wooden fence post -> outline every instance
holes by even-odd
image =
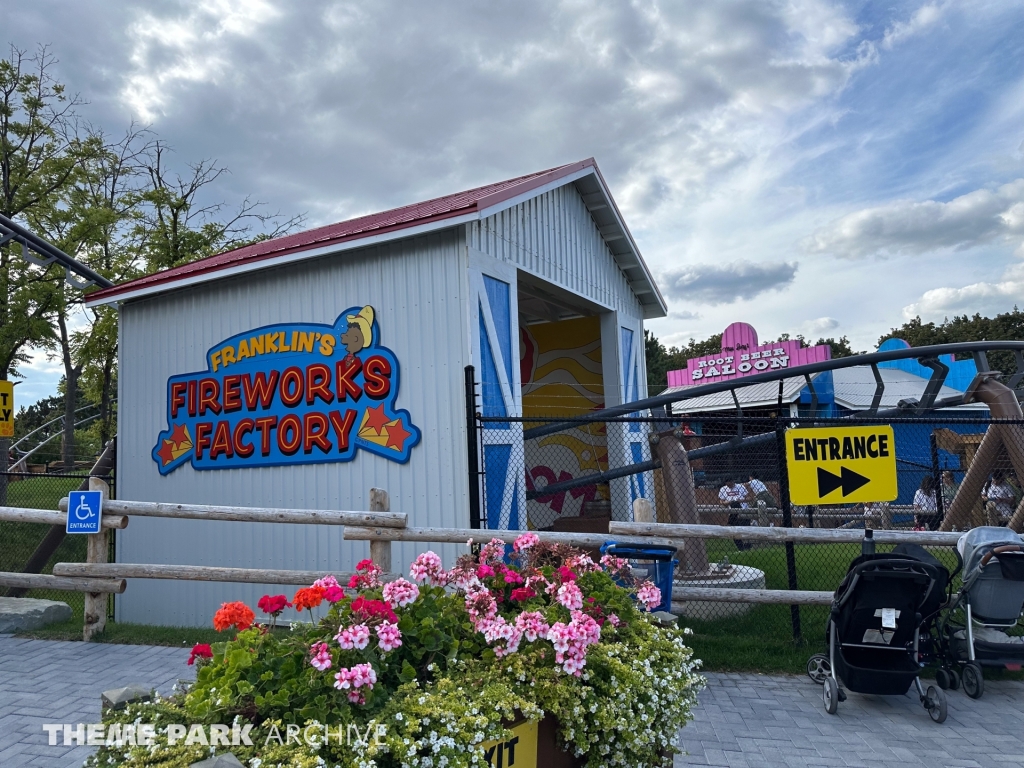
[[[370,540],[370,560],[385,573],[390,573],[392,569],[392,541]],[[390,512],[389,494],[386,490],[375,488],[370,488],[370,512]]]
[[[83,640],[87,642],[105,629],[107,614],[108,597],[106,593],[88,593],[84,593],[84,615]],[[87,539],[87,563],[107,563],[109,550],[109,534],[108,530],[101,528],[100,533],[89,535]],[[109,487],[107,483],[98,477],[89,477],[89,491],[101,491],[104,502],[109,498]]]

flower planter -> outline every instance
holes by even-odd
[[[109,716],[167,723],[250,723],[255,744],[231,749],[246,766],[258,757],[266,765],[307,766],[323,758],[327,764],[353,768],[371,761],[380,768],[418,765],[427,757],[454,768],[467,768],[484,754],[492,768],[580,768],[589,759],[573,755],[574,743],[609,759],[600,765],[656,765],[659,745],[669,743],[689,718],[701,682],[682,630],[661,626],[648,612],[662,600],[654,584],[631,581],[627,562],[607,554],[598,562],[576,549],[545,542],[528,533],[517,540],[507,561],[505,541],[493,540],[446,571],[436,553],[417,556],[406,578],[382,584],[380,570],[368,560],[359,564],[350,582],[343,587],[330,575],[297,592],[290,603],[301,615],[330,604],[324,618],[288,629],[289,615],[280,615],[278,628],[268,632],[254,625],[255,613],[241,602],[225,603],[213,616],[216,629],[238,629],[235,639],[192,651],[198,668],[196,682],[184,695]],[[182,767],[209,756],[209,745],[174,745],[166,733],[162,742],[145,747],[128,762],[105,747],[96,754],[97,766],[109,758],[133,768]],[[349,743],[270,743],[270,729],[314,729],[334,722],[378,735],[354,751]],[[287,597],[267,595],[259,603],[264,613],[282,614]],[[562,732],[567,735],[568,751],[558,743]]]

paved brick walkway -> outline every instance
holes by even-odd
[[[100,695],[102,691],[137,683],[156,688],[161,693],[168,694],[177,680],[192,677],[192,669],[186,665],[189,649],[146,646],[96,644],[18,639],[8,635],[0,635],[0,768],[20,768],[24,766],[43,768],[77,768],[95,748],[80,746],[50,746],[42,723],[98,723],[100,715]]]
[[[681,731],[682,746],[688,754],[677,757],[675,766],[726,766],[733,768],[791,766],[799,768],[822,766],[858,768],[891,768],[913,766],[936,768],[1005,768],[1024,765],[1024,682],[987,682],[983,698],[971,701],[962,691],[948,692],[948,718],[942,726],[931,721],[912,688],[906,697],[864,696],[850,693],[835,715],[827,715],[821,703],[821,688],[805,677],[708,673],[709,687],[702,693],[695,720]]]
[[[737,768],[834,766],[838,767],[889,768],[920,765],[935,768],[1001,768],[1024,765],[1024,682],[989,682],[982,700],[972,701],[961,692],[949,693],[949,717],[944,725],[934,724],[914,697],[870,697],[851,694],[834,717],[823,712],[819,689],[805,677],[711,674],[694,721],[680,733],[686,754],[676,758],[676,766],[698,765]],[[187,649],[25,640],[0,635],[0,768],[77,768],[91,750],[87,747],[48,746],[42,723],[98,723],[100,692],[132,683],[155,687],[166,695],[178,679],[190,677]]]

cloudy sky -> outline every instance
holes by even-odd
[[[229,201],[251,194],[285,214],[306,213],[310,226],[327,223],[594,156],[670,305],[671,315],[649,325],[668,344],[706,336],[737,320],[752,322],[764,338],[784,332],[849,336],[857,349],[872,349],[880,333],[916,314],[933,321],[955,313],[1007,311],[1024,296],[1024,1],[1013,0],[937,2],[789,0],[583,2],[579,0],[399,2],[232,0],[121,2],[38,0],[6,3],[0,41],[29,49],[46,42],[60,61],[55,74],[89,102],[82,114],[114,134],[135,118],[174,146],[179,163],[213,157],[232,171],[218,191]],[[51,393],[60,369],[37,355],[22,396]]]

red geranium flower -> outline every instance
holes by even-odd
[[[397,616],[392,609],[386,602],[378,600],[368,600],[360,595],[352,602],[352,610],[355,615],[362,620],[365,621],[377,618],[382,618],[392,623],[397,623]]]
[[[321,587],[313,586],[312,587],[302,588],[298,590],[293,598],[293,603],[296,610],[300,611],[317,607],[322,603],[324,595],[324,591]]]
[[[536,592],[530,587],[525,587],[521,588],[513,589],[510,596],[512,600],[521,602],[536,596]]]
[[[278,615],[283,611],[285,607],[290,607],[291,603],[287,599],[285,595],[270,596],[265,594],[258,602],[258,607],[265,613],[269,615]]]
[[[568,582],[577,580],[577,574],[565,565],[559,567],[558,572],[563,582]]]
[[[193,665],[197,657],[198,658],[212,658],[213,654],[210,644],[195,644],[192,649],[190,657],[187,662],[188,665]]]
[[[242,602],[223,603],[213,617],[213,624],[216,630],[223,631],[233,626],[240,631],[250,628],[255,620],[255,613]]]

